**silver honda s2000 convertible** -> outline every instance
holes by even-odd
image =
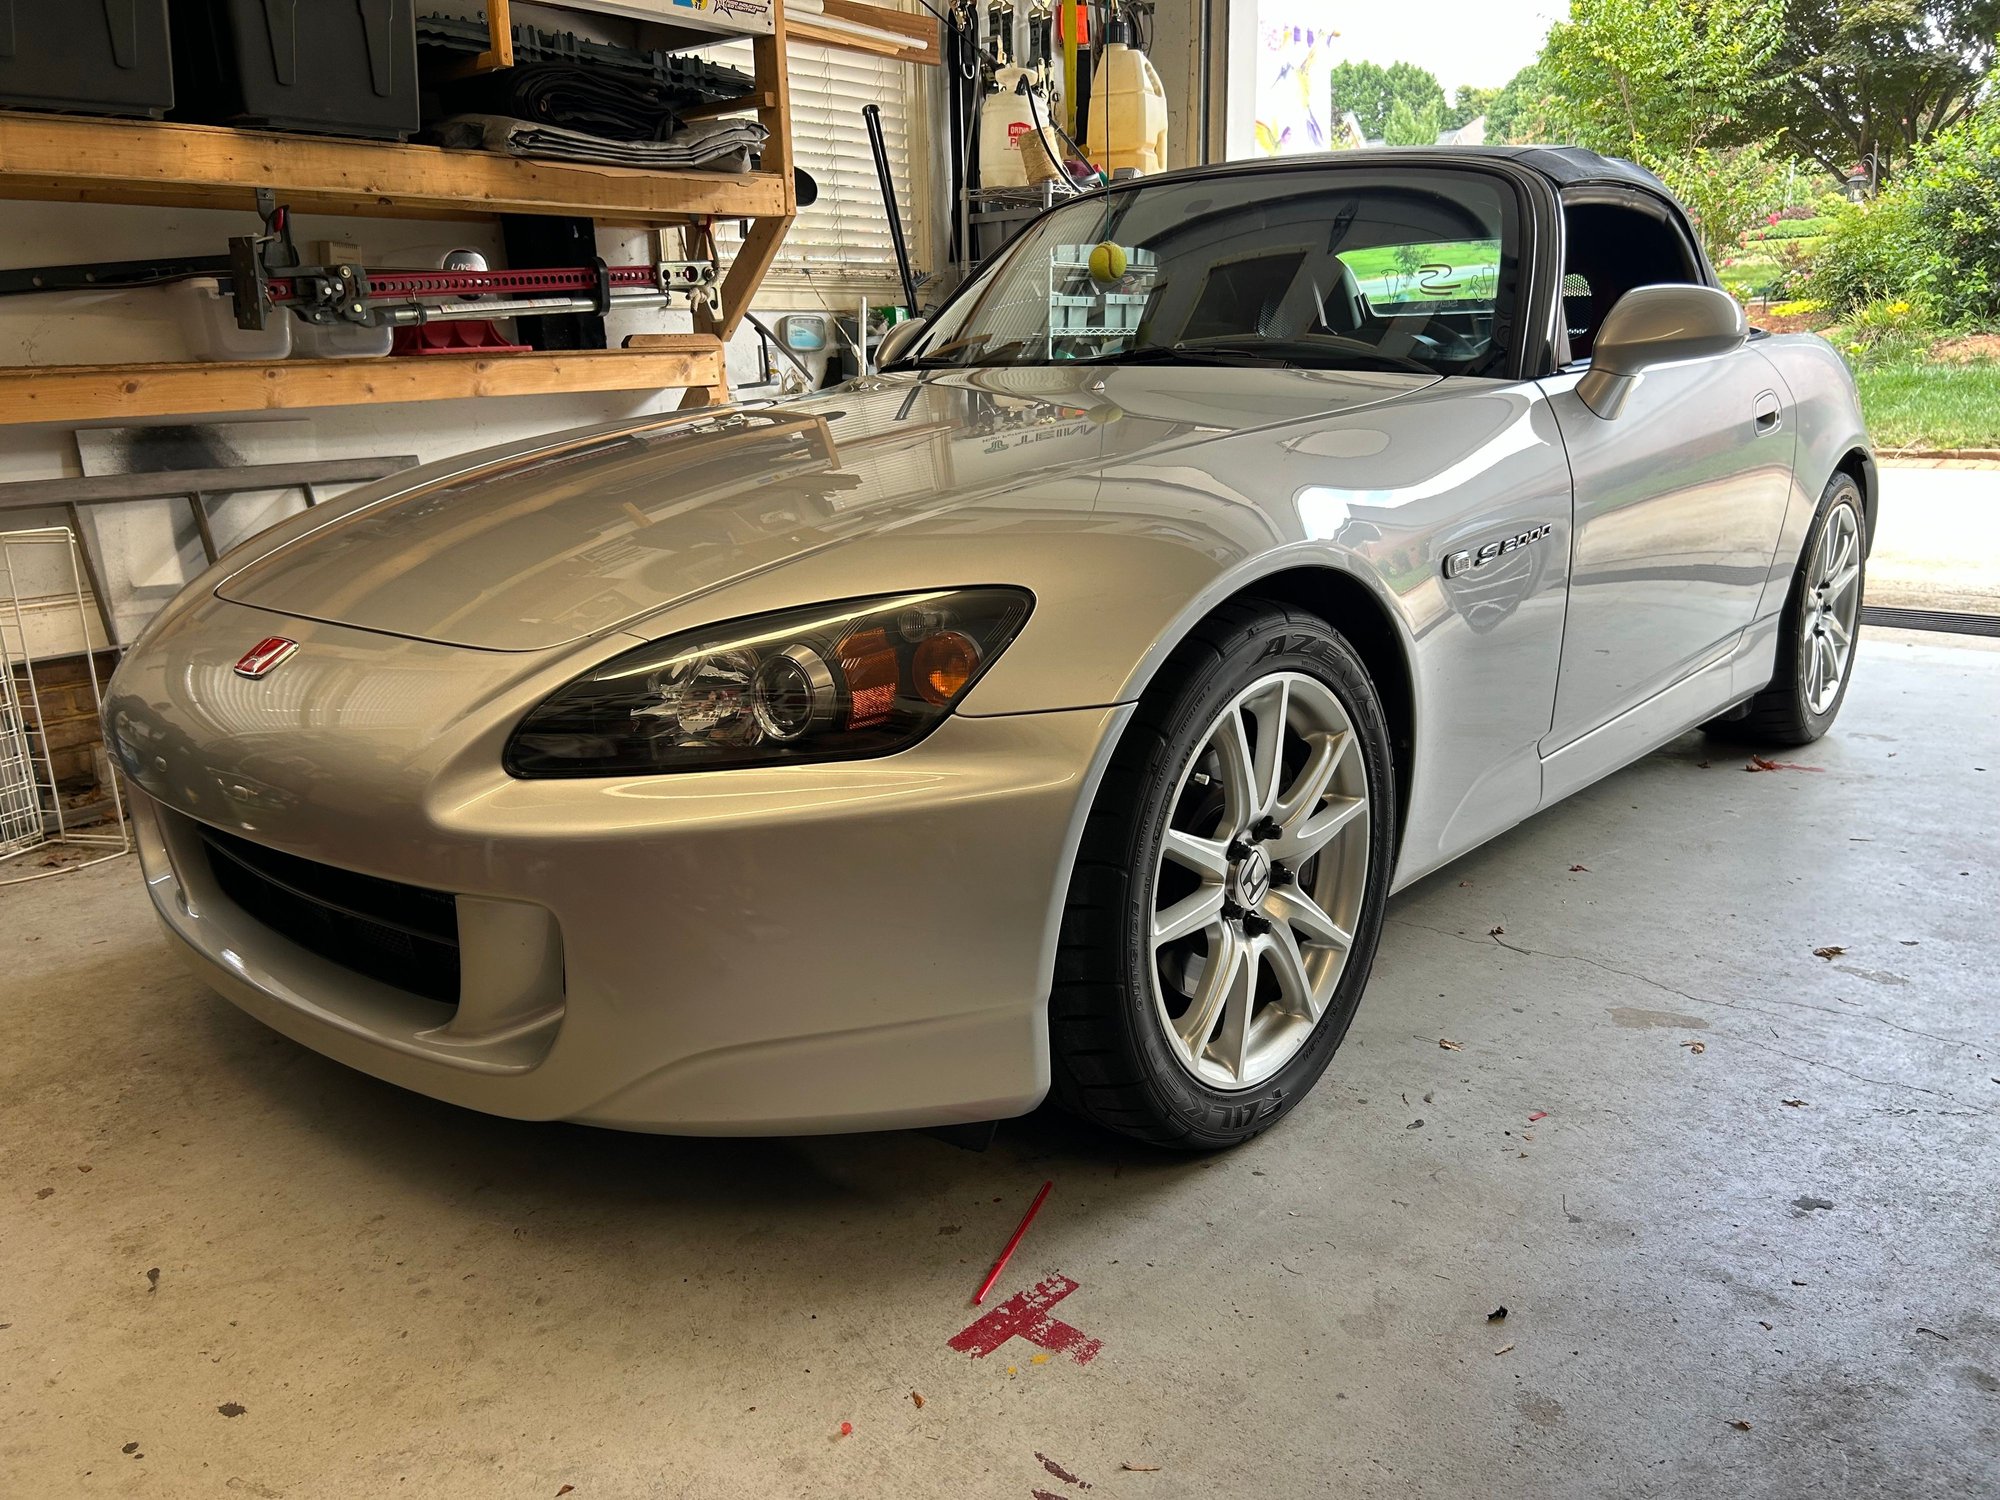
[[[1849,683],[1877,485],[1851,379],[1825,343],[1749,332],[1662,185],[1634,166],[1567,149],[1376,152],[1178,172],[1085,194],[1050,210],[894,350],[880,375],[786,403],[629,420],[436,464],[360,489],[267,531],[226,558],[164,610],[118,671],[106,718],[138,802],[146,880],[174,946],[212,986],[285,1035],[398,1085],[499,1114],[690,1134],[831,1131],[997,1120],[1056,1097],[1113,1130],[1192,1149],[1240,1142],[1295,1107],[1329,1063],[1360,1004],[1391,892],[1694,726],[1778,746],[1824,734]]]

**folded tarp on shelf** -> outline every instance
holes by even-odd
[[[751,156],[761,148],[769,131],[752,120],[724,119],[689,123],[664,141],[620,141],[589,134],[579,130],[498,115],[463,114],[432,122],[429,132],[446,147],[484,149],[516,156],[657,169],[749,170]]]
[[[538,62],[453,81],[442,91],[443,114],[500,115],[583,132],[602,138],[631,142],[668,140],[679,122],[676,112],[699,100],[688,91],[633,72],[586,65]]]

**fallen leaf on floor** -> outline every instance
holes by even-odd
[[[570,1484],[563,1484],[556,1493],[557,1500],[561,1497],[574,1492],[574,1486]]]
[[[1772,760],[1753,754],[1744,769],[1750,772],[1768,772],[1785,770],[1815,773],[1824,772],[1824,767],[1792,762]]]
[[[37,1199],[45,1199],[53,1195],[56,1190],[52,1187],[44,1187],[37,1190],[36,1195]]]
[[[1752,1424],[1748,1420],[1738,1419],[1728,1421],[1728,1425],[1737,1430],[1747,1432],[1752,1430]]]
[[[925,1399],[917,1390],[911,1389],[910,1396],[916,1409],[922,1409],[925,1404]]]
[[[1508,1309],[1505,1305],[1501,1305],[1486,1316],[1486,1322],[1491,1323],[1496,1323],[1504,1320],[1508,1315]]]
[[[1693,1054],[1700,1054],[1705,1052],[1705,1043],[1699,1040],[1683,1041],[1681,1046],[1687,1049]]]
[[[1505,931],[1504,926],[1496,925],[1489,929],[1488,935],[1494,937],[1503,935]]]
[[[1828,961],[1845,954],[1847,950],[1841,945],[1830,945],[1813,949],[1813,955]]]
[[[1916,1329],[1916,1333],[1928,1335],[1939,1340],[1949,1342],[1949,1337],[1936,1330],[1921,1326]]]
[[[1469,880],[1462,880],[1458,882],[1459,888],[1468,888],[1472,886],[1473,882]]]
[[[1426,1092],[1423,1096],[1422,1102],[1429,1104],[1434,1102],[1434,1092]]]
[[[1532,1132],[1524,1131],[1519,1139],[1530,1142],[1534,1141],[1535,1137]]]
[[[78,1164],[76,1169],[79,1173],[88,1174],[94,1170],[91,1164]]]
[[[1126,1462],[1120,1466],[1124,1471],[1142,1473],[1161,1472],[1161,1466],[1154,1464],[1138,1464]]]
[[[1774,1331],[1774,1325],[1767,1321],[1759,1320],[1760,1326],[1767,1331]]]
[[[1419,1118],[1412,1121],[1406,1128],[1406,1130],[1416,1130],[1422,1127],[1425,1123],[1424,1118]]]
[[[1494,1351],[1495,1357],[1502,1356],[1511,1352],[1517,1347],[1513,1342]]]
[[[1581,864],[1573,864],[1570,868],[1570,873],[1588,872],[1588,867]]]
[[[159,1283],[161,1272],[159,1267],[148,1268],[145,1274],[149,1284],[149,1292],[156,1291]]]
[[[1534,1123],[1548,1117],[1548,1111],[1537,1110],[1528,1115],[1528,1123]]]
[[[1833,1202],[1823,1198],[1807,1196],[1803,1196],[1792,1201],[1792,1206],[1802,1212],[1807,1212],[1819,1210],[1831,1210],[1834,1206]]]
[[[1900,945],[1905,946],[1919,946],[1919,940],[1899,940]]]
[[[1438,1044],[1441,1049],[1454,1051],[1462,1050],[1462,1044],[1446,1038],[1440,1038]],[[2000,1083],[2000,1079],[1995,1079],[1995,1083]]]
[[[1697,763],[1697,767],[1701,769],[1707,769],[1711,768],[1711,762],[1706,759]]]
[[[1808,1107],[1807,1102],[1801,1098],[1786,1098],[1780,1101],[1784,1106],[1796,1108],[1801,1108]]]
[[[220,1405],[215,1409],[226,1418],[234,1418],[244,1414],[247,1409],[239,1403],[232,1401]]]

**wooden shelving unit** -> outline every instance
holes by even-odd
[[[418,356],[381,358],[0,368],[0,425],[326,407],[469,397],[521,396],[671,388],[714,388],[723,384],[721,347],[715,337],[695,335],[677,350],[591,351],[485,356]]]
[[[375,216],[467,219],[506,214],[554,214],[593,218],[607,225],[653,227],[700,217],[749,218],[783,216],[791,212],[791,182],[768,170],[748,173],[697,172],[651,173],[636,169],[529,160],[490,152],[170,123],[0,111],[0,197],[121,204],[154,204],[254,210],[256,189],[269,188],[298,211]]]
[[[777,0],[771,32],[753,37],[754,89],[737,108],[753,111],[770,134],[756,172],[660,172],[513,158],[486,152],[194,125],[0,112],[0,198],[252,209],[259,187],[300,211],[412,218],[476,218],[508,213],[584,217],[615,227],[656,227],[741,219],[751,226],[721,282],[722,318],[698,315],[699,333],[639,350],[527,355],[0,368],[0,425],[167,415],[190,415],[463,397],[686,388],[685,404],[700,404],[725,393],[722,346],[740,324],[796,213],[784,11]],[[473,66],[503,67],[512,59],[507,3],[488,0],[489,49]]]

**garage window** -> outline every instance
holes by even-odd
[[[792,224],[766,284],[811,284],[825,294],[890,290],[899,286],[896,264],[861,108],[870,102],[880,107],[886,150],[913,259],[924,259],[923,227],[912,212],[921,195],[912,177],[912,123],[921,107],[917,69],[897,60],[794,42],[788,48],[795,163],[816,181],[819,196]],[[745,41],[714,49],[706,55],[746,70],[750,67],[750,45]],[[736,227],[733,222],[716,227],[725,260],[733,253]]]

